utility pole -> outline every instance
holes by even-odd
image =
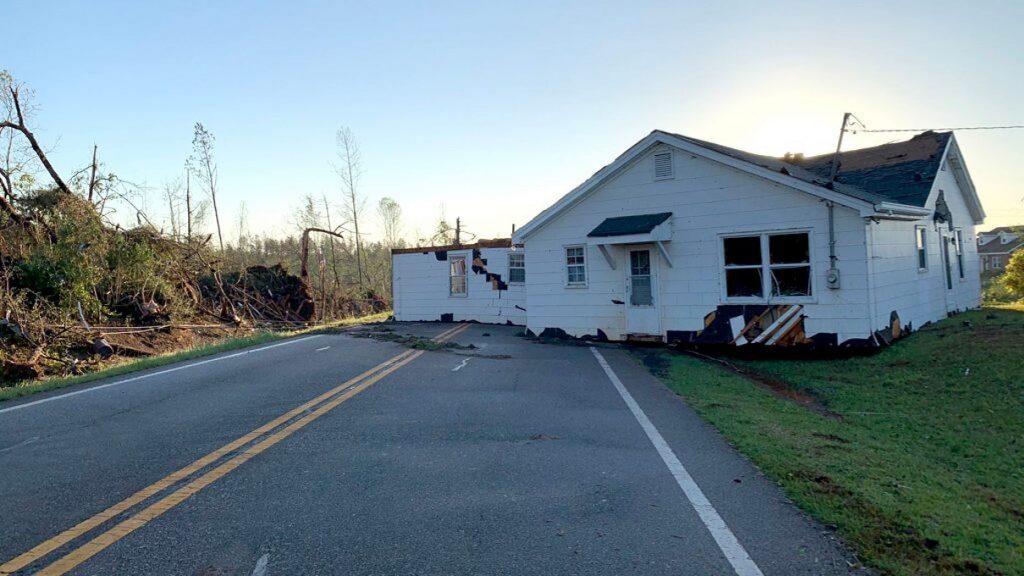
[[[455,236],[454,245],[461,245],[460,238],[461,228],[461,224],[460,219],[458,216],[456,219]]]
[[[844,114],[836,150],[832,160],[829,178],[829,183],[834,182],[839,168],[839,155],[844,135],[846,131],[849,120],[852,114],[848,112],[844,113]]]

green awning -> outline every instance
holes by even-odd
[[[591,238],[598,237],[624,236],[649,233],[656,227],[672,216],[671,212],[629,216],[608,218],[586,235]]]

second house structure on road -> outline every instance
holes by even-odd
[[[482,255],[486,270],[470,267],[466,276],[482,276],[499,294],[496,311],[459,313],[474,296],[461,294],[461,267],[440,257],[460,253],[451,247],[416,249],[420,266],[447,272],[447,277],[428,281],[441,287],[411,306],[409,292],[421,291],[428,272],[413,272],[415,265],[401,250],[394,255],[396,318],[400,320],[460,319],[524,323],[532,332],[616,340],[640,339],[693,344],[844,346],[879,346],[925,324],[980,304],[979,264],[974,226],[983,222],[984,213],[953,133],[924,132],[907,141],[840,153],[833,179],[833,155],[768,157],[656,130],[515,232],[500,254],[485,256],[480,248],[463,247],[465,267]]]

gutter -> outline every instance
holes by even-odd
[[[919,207],[896,203],[888,202],[881,202],[874,205],[874,209],[877,215],[882,218],[914,220],[927,217],[931,214],[931,210],[927,208]]]

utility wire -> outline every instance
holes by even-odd
[[[988,126],[966,127],[922,128],[890,129],[847,129],[854,134],[860,132],[867,133],[882,133],[905,132],[947,131],[987,130],[1024,129],[1024,125],[1009,125],[1005,126]]]

